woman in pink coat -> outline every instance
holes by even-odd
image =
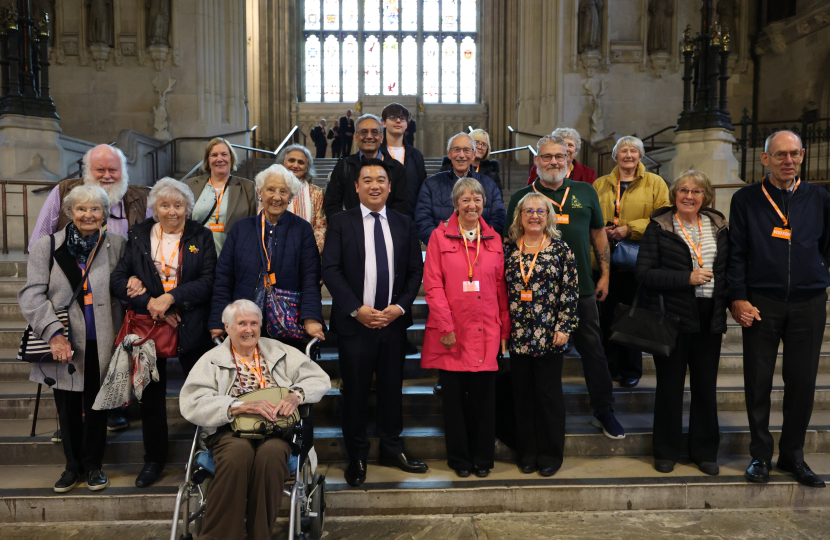
[[[423,282],[429,310],[421,359],[422,368],[440,370],[448,464],[462,478],[474,473],[485,478],[493,467],[495,434],[495,386],[500,340],[509,336],[510,331],[501,237],[480,217],[485,201],[485,190],[476,179],[463,178],[454,185],[452,196],[455,212],[432,232],[427,250]]]

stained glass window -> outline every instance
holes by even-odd
[[[408,36],[404,38],[401,49],[401,93],[404,95],[417,95],[418,91],[418,54],[416,38],[412,36]]]
[[[478,54],[477,17],[481,2],[476,0],[304,0],[301,12],[304,16],[301,46],[304,52],[304,100],[311,102],[354,102],[360,100],[362,95],[417,96],[425,103],[476,103],[478,99]]]

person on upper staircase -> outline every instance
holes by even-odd
[[[384,125],[385,133],[384,141],[381,146],[381,150],[387,152],[406,169],[407,183],[409,194],[409,215],[414,218],[414,212],[421,187],[427,175],[423,155],[420,151],[407,142],[404,134],[410,120],[410,113],[403,105],[396,103],[388,104],[383,110],[381,117]]]

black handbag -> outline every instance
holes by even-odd
[[[679,323],[678,319],[668,316],[665,311],[663,295],[659,295],[660,312],[655,312],[648,309],[636,307],[640,292],[641,284],[637,289],[631,306],[618,304],[615,310],[614,319],[609,340],[614,343],[651,354],[655,356],[670,356],[675,346],[679,329]]]

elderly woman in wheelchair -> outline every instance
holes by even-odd
[[[289,478],[288,457],[301,451],[298,405],[318,402],[330,388],[330,377],[307,356],[293,348],[260,336],[262,313],[256,304],[247,300],[237,300],[225,308],[221,316],[229,339],[200,358],[190,373],[180,393],[180,408],[184,418],[200,427],[206,447],[212,452],[215,469],[201,523],[200,539],[269,539],[280,507],[285,481]],[[291,522],[295,521],[293,506]]]

